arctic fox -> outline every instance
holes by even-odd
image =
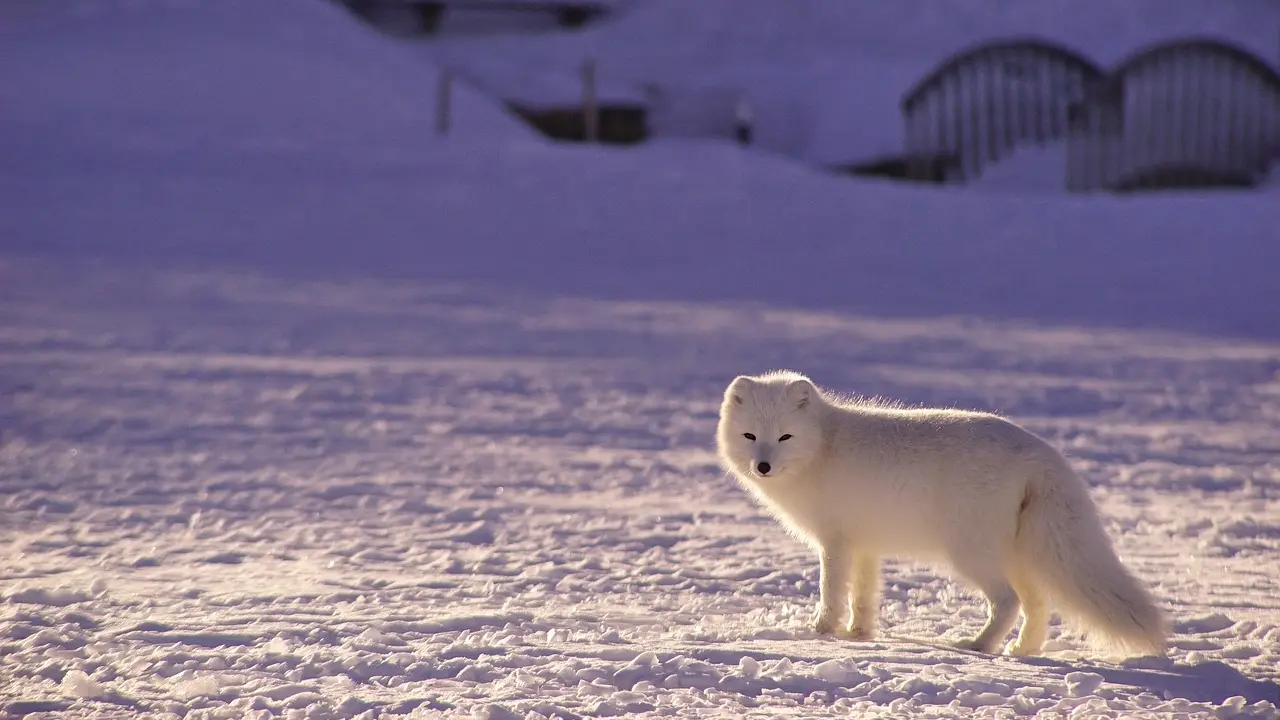
[[[1022,623],[1017,639],[1004,649],[1014,655],[1036,655],[1043,649],[1051,607],[1078,623],[1103,649],[1127,654],[1164,652],[1167,631],[1165,618],[1143,586],[1125,569],[1113,549],[1085,485],[1058,451],[1024,428],[993,414],[942,409],[909,409],[838,399],[796,372],[778,371],[755,377],[737,376],[725,391],[717,432],[718,451],[724,466],[794,534],[817,551],[820,563],[820,594],[814,631],[870,640],[877,628],[880,557],[891,554],[946,562],[987,596],[989,620],[976,637],[957,646],[988,653],[999,652],[1021,609]]]

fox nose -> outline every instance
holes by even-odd
[[[770,472],[771,468],[770,463],[766,462],[759,462],[757,466],[757,471],[762,475],[766,475]]]

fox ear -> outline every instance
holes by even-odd
[[[810,380],[806,379],[798,379],[791,382],[787,388],[787,395],[794,400],[796,409],[803,409],[810,405],[812,400],[818,393],[816,388]]]
[[[733,380],[728,387],[725,394],[725,403],[732,402],[737,405],[744,404],[743,393],[755,382],[751,377],[739,375]]]

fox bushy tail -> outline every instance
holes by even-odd
[[[1022,563],[1047,591],[1052,605],[1066,618],[1085,631],[1091,643],[1105,650],[1126,654],[1163,654],[1168,632],[1166,618],[1144,586],[1124,567],[1114,550],[1085,484],[1064,461],[1056,458],[1043,481],[1031,483],[1020,517],[1019,531]]]

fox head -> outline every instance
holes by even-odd
[[[758,377],[738,376],[726,389],[721,407],[717,436],[718,452],[726,467],[741,476],[760,481],[771,478],[783,478],[807,466],[819,454],[824,441],[819,411],[823,400],[813,382],[796,373],[774,373]]]

